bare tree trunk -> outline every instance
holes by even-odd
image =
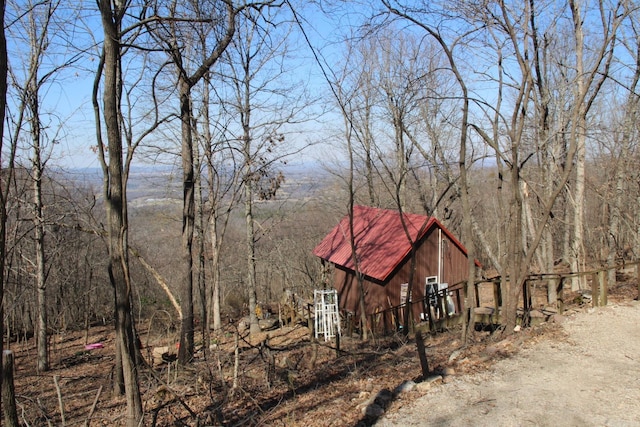
[[[249,302],[250,334],[255,334],[261,331],[256,311],[257,301],[256,268],[255,257],[255,235],[253,213],[253,190],[251,172],[248,172],[248,178],[245,183],[245,209],[246,231],[247,259],[247,273]]]
[[[201,158],[198,140],[194,145],[195,192],[195,220],[194,237],[196,252],[197,266],[196,270],[197,280],[197,285],[200,307],[203,347],[206,356],[208,356],[208,351],[210,343],[209,324],[209,313],[207,309],[207,292],[205,262],[204,212],[202,190],[203,192],[201,166]]]
[[[37,364],[38,372],[43,372],[49,370],[48,339],[47,327],[48,329],[47,312],[46,289],[45,256],[45,239],[44,220],[42,216],[42,166],[40,158],[39,130],[37,135],[34,134],[34,155],[32,169],[33,180],[34,216],[34,235],[36,254],[36,275],[38,310],[38,330],[37,337],[38,359]]]
[[[118,369],[122,368],[127,405],[127,425],[131,427],[138,426],[142,421],[143,414],[136,365],[137,350],[131,310],[131,285],[128,275],[127,239],[128,221],[126,213],[126,200],[123,164],[123,147],[120,122],[121,70],[120,65],[121,57],[120,32],[121,22],[127,8],[121,8],[107,0],[100,0],[98,5],[100,10],[104,34],[103,56],[94,86],[94,108],[96,112],[96,132],[104,175],[105,185],[104,191],[107,214],[107,223],[109,258],[108,272],[111,284],[114,290],[116,341],[117,360],[120,356]],[[107,137],[108,165],[102,148],[99,108],[97,99],[98,83],[104,70],[103,111]]]
[[[195,216],[195,189],[194,176],[191,101],[191,88],[186,76],[180,71],[178,81],[180,96],[180,113],[182,133],[182,151],[183,189],[182,240],[182,263],[181,292],[181,307],[183,315],[181,322],[180,343],[178,354],[178,359],[181,364],[187,364],[191,362],[194,352],[193,286],[193,243]]]
[[[505,329],[508,333],[513,330],[516,325],[517,319],[517,309],[520,292],[521,269],[523,245],[522,238],[522,197],[520,189],[520,182],[518,165],[520,161],[518,151],[518,146],[514,144],[512,148],[511,186],[511,190],[513,195],[509,212],[511,218],[508,249],[509,257],[509,285],[503,288],[503,300],[504,304],[503,313]]]
[[[584,225],[585,191],[586,145],[586,113],[583,100],[585,91],[584,60],[583,53],[584,47],[583,20],[581,14],[581,0],[569,0],[574,26],[574,44],[576,59],[575,65],[576,69],[575,96],[575,100],[578,104],[574,106],[575,109],[572,122],[572,138],[577,144],[575,168],[576,172],[575,185],[573,197],[573,238],[571,242],[570,266],[572,271],[576,272],[584,270],[585,257],[584,248]],[[572,280],[572,291],[586,288],[586,277],[578,276]]]
[[[17,427],[20,425],[18,421],[17,411],[15,399],[14,374],[14,356],[12,350],[7,350],[2,352],[2,381],[1,394],[3,401],[2,409],[4,416],[4,424],[8,427]]]
[[[182,16],[178,19],[172,19],[178,14],[184,12],[177,10],[180,3],[174,1],[170,9],[171,17],[168,21],[170,28],[170,34],[167,38],[164,27],[156,36],[162,40],[164,44],[169,46],[166,52],[176,66],[178,78],[177,84],[178,88],[181,128],[181,153],[183,176],[182,182],[183,186],[182,262],[181,283],[181,306],[183,317],[181,322],[180,343],[178,359],[181,364],[186,364],[192,361],[194,353],[193,282],[193,243],[195,220],[195,185],[193,143],[192,89],[208,72],[224,52],[235,34],[236,16],[244,6],[236,7],[233,2],[225,3],[224,11],[218,10],[219,16],[214,17],[220,20],[220,36],[215,47],[210,51],[199,64],[186,64],[187,60],[183,54],[184,46],[177,24],[189,19]],[[187,65],[193,65],[195,70],[192,75],[187,75]],[[195,22],[202,21],[202,17],[197,15],[191,19]]]
[[[221,300],[220,277],[220,246],[218,236],[218,228],[216,218],[213,214],[210,218],[210,226],[211,244],[213,252],[212,257],[212,275],[211,280],[212,284],[211,297],[211,301],[213,321],[213,326],[214,330],[219,330],[222,328],[221,311]]]
[[[609,267],[607,280],[609,288],[616,284],[616,270],[612,268],[616,263],[617,250],[620,249],[620,241],[622,237],[621,229],[620,225],[622,217],[623,199],[626,187],[625,183],[625,179],[630,172],[629,168],[630,164],[629,159],[633,138],[635,134],[634,129],[637,123],[639,99],[635,91],[640,81],[640,42],[636,35],[636,40],[638,44],[636,52],[636,68],[633,77],[629,86],[631,90],[626,100],[624,120],[620,144],[621,144],[619,158],[615,158],[616,154],[613,152],[612,159],[615,169],[614,196],[610,203],[609,229],[607,235],[608,250],[607,263]]]
[[[7,209],[6,203],[10,179],[13,167],[13,162],[11,158],[8,163],[3,156],[5,149],[4,129],[5,121],[7,86],[8,63],[7,60],[7,49],[5,33],[5,13],[6,5],[5,0],[0,0],[0,110],[0,164],[8,164],[4,168],[2,175],[0,190],[0,320],[0,355],[2,355],[4,350],[4,295],[5,273]],[[0,389],[3,387],[2,380],[5,374],[4,371],[0,373]],[[0,395],[0,407],[5,403],[1,401]]]
[[[46,288],[45,261],[45,232],[43,214],[42,185],[43,165],[41,155],[41,131],[37,75],[37,69],[32,69],[29,83],[27,89],[29,96],[29,108],[31,112],[31,135],[33,147],[32,170],[33,212],[34,239],[36,259],[35,263],[36,273],[35,277],[36,281],[38,310],[37,331],[37,369],[39,373],[49,370],[48,351]],[[33,62],[31,67],[37,67]]]
[[[204,154],[206,161],[210,209],[208,223],[211,248],[211,275],[210,280],[206,282],[206,307],[207,317],[211,325],[207,325],[208,328],[212,326],[214,330],[218,330],[222,328],[221,314],[220,271],[220,252],[222,240],[219,238],[218,217],[220,199],[218,195],[219,191],[216,184],[219,184],[216,171],[214,169],[213,139],[211,133],[210,125],[211,121],[210,112],[210,92],[211,85],[210,76],[207,72],[203,79],[203,122]],[[207,49],[204,42],[203,49]]]

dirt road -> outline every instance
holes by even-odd
[[[498,361],[489,371],[470,376],[451,377],[443,384],[434,387],[412,403],[404,406],[394,413],[388,413],[375,424],[381,426],[616,426],[640,426],[640,303],[633,301],[579,313],[567,318],[562,325],[568,336],[563,342],[544,340],[520,352],[514,357]]]

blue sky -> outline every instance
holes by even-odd
[[[48,124],[47,132],[57,134],[56,144],[53,148],[50,165],[69,168],[99,167],[98,157],[91,147],[95,145],[95,124],[91,95],[95,69],[97,65],[97,52],[95,45],[102,35],[96,10],[87,9],[84,20],[75,20],[62,34],[67,40],[71,38],[74,43],[89,46],[94,43],[94,48],[82,54],[79,61],[59,74],[51,85],[47,85],[41,93],[41,112]],[[326,19],[319,12],[310,10],[312,6],[306,2],[305,9],[299,11],[304,20],[303,24],[314,47],[320,51],[329,63],[335,62],[339,46],[331,44],[328,40],[337,36],[336,24]],[[296,78],[307,82],[312,92],[317,95],[326,89],[326,83],[320,71],[302,37],[297,33],[295,39],[296,57],[291,65],[295,70]],[[15,23],[8,33],[11,53],[9,62],[19,80],[24,80],[24,58],[17,53],[24,51],[27,41],[17,39],[18,35],[25,32]],[[309,122],[288,130],[294,133],[299,141],[315,137],[309,134],[316,132],[321,125]],[[58,53],[58,61],[77,52],[54,47]],[[9,21],[19,12],[8,10]],[[89,2],[83,5],[88,8],[95,8],[95,3]],[[346,28],[345,22],[338,22],[341,28]],[[58,40],[56,45],[61,45],[64,41]],[[43,64],[43,69],[47,71],[47,64]],[[88,35],[88,31],[93,31],[93,35]],[[12,38],[11,30],[16,37]]]

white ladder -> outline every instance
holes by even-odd
[[[315,326],[315,336],[316,340],[322,334],[325,341],[329,341],[337,335],[341,335],[340,328],[340,322],[337,290],[314,290]]]

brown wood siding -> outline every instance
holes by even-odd
[[[442,277],[443,283],[447,283],[451,286],[467,279],[468,275],[468,271],[467,256],[449,239],[443,235],[443,273]]]
[[[410,257],[406,258],[385,286],[368,280],[364,281],[366,314],[370,315],[400,304],[401,285],[409,281]],[[438,275],[438,228],[436,227],[427,235],[417,251],[416,258],[416,270],[412,292],[412,300],[416,301],[424,298],[426,277]],[[442,232],[443,249],[442,281],[453,285],[467,278],[467,256]],[[334,271],[334,285],[338,292],[340,308],[352,313],[359,320],[359,288],[353,272],[336,267]],[[413,306],[413,319],[418,322],[423,308],[419,303]]]

